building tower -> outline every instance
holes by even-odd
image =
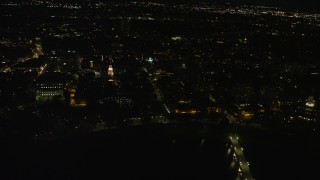
[[[108,75],[112,80],[114,77],[114,73],[112,65],[109,65],[108,70]]]

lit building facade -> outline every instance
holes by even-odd
[[[123,96],[108,96],[110,97],[106,97],[102,99],[101,99],[98,101],[100,105],[114,103],[120,106],[121,107],[125,107],[129,108],[133,107],[133,100],[130,98]]]
[[[62,96],[64,91],[63,92],[64,86],[64,84],[62,83],[40,83],[38,84],[37,85],[36,96],[36,100],[38,100],[42,98],[47,99],[51,99],[56,96]]]
[[[61,73],[45,73],[44,75],[40,76],[36,84],[36,100],[51,100],[55,97],[59,97],[59,99],[64,99],[64,91],[66,84],[66,80],[63,74]]]

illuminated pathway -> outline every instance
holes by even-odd
[[[252,180],[254,179],[252,175],[249,167],[249,163],[246,160],[243,152],[243,148],[241,147],[239,143],[238,138],[237,136],[233,135],[234,136],[230,136],[229,138],[231,142],[231,148],[232,148],[234,152],[233,155],[235,159],[239,166],[239,170],[238,171],[240,175],[241,175],[243,179],[248,180]]]
[[[28,56],[20,58],[14,63],[8,66],[1,68],[0,67],[0,72],[10,72],[13,67],[21,63],[22,63],[26,62],[30,60],[39,58],[40,55],[44,55],[43,49],[41,44],[36,42],[35,47],[32,51],[32,55],[30,56]],[[39,71],[39,75],[40,75],[44,72],[43,69],[44,68],[46,67],[42,67]]]

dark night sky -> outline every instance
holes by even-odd
[[[220,2],[236,4],[258,5],[276,6],[286,8],[290,8],[302,10],[315,10],[319,12],[320,12],[320,0],[42,0],[45,1],[70,2],[94,2],[98,1],[105,2],[112,1],[116,2],[121,1],[129,1],[127,2],[134,1],[144,1],[163,2],[214,2]],[[12,1],[21,2],[32,1],[30,0],[0,0],[3,1]]]
[[[320,0],[218,0],[221,1],[234,3],[247,4],[256,4],[261,5],[278,6],[286,8],[303,9],[307,9],[320,10]]]
[[[316,10],[320,12],[320,0],[189,0],[189,2],[191,1],[202,2],[200,1],[211,2],[220,2],[236,4],[256,5],[279,6],[277,7],[289,8],[305,10]],[[184,2],[184,1],[188,2],[188,0],[163,0],[166,1],[170,1],[175,2],[173,1],[180,2]],[[153,0],[156,1],[163,1],[161,0]]]
[[[260,5],[277,6],[285,8],[289,8],[305,10],[315,10],[320,11],[320,0],[141,0],[144,1],[152,1],[165,2],[163,1],[170,2],[191,2],[189,1],[200,2],[204,1],[207,2],[226,2],[236,4],[245,4]],[[107,0],[97,0],[100,1],[109,1]],[[125,1],[131,1],[129,0],[122,0]],[[93,1],[91,0],[86,0],[89,1]],[[136,1],[140,1],[138,0],[133,0]],[[76,1],[78,0],[74,0],[72,1]]]

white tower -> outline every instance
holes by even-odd
[[[109,65],[108,69],[108,73],[109,77],[113,79],[114,75],[114,73],[112,65]]]

